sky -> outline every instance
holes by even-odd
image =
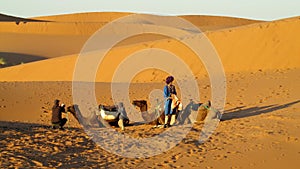
[[[274,20],[296,16],[300,16],[300,0],[0,0],[0,13],[10,15],[21,17],[30,17],[51,15],[86,12],[127,12],[142,13],[164,15],[208,15],[227,16],[263,20]]]

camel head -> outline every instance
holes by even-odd
[[[204,121],[208,114],[210,110],[211,104],[211,102],[209,101],[205,103],[198,103],[198,105],[196,104],[197,109],[198,113],[197,116],[196,121]]]
[[[134,100],[132,103],[133,105],[139,107],[141,109],[145,109],[142,111],[147,111],[147,101],[143,100]]]
[[[147,109],[147,101],[145,100],[135,100],[131,103],[135,106],[140,108],[141,114],[143,119],[148,123],[153,125],[162,124],[164,123],[164,115],[163,111],[158,113],[160,114],[159,117],[158,117],[156,113],[152,112],[148,112]]]
[[[72,105],[67,107],[67,111],[73,114],[75,114],[76,110],[75,112],[75,106],[77,105]]]

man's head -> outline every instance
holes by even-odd
[[[54,105],[59,105],[60,100],[56,99],[54,102]]]
[[[168,76],[166,79],[166,84],[169,84],[173,82],[174,81],[174,77],[172,76]]]

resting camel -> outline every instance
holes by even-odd
[[[124,126],[129,124],[129,119],[125,110],[123,103],[119,103],[118,105],[108,106],[102,105],[101,103],[98,107],[100,112],[96,114],[99,116],[110,124],[112,125],[116,125],[116,123],[117,123],[119,127],[123,130],[125,129]]]
[[[139,108],[141,112],[142,117],[146,122],[150,122],[148,124],[156,125],[163,124],[164,124],[165,115],[164,114],[164,110],[157,110],[157,112],[154,112],[150,113],[146,110],[148,110],[147,101],[143,100],[135,100],[131,103],[135,106],[139,107]]]
[[[214,109],[212,112],[211,106],[211,102],[209,101],[206,103],[197,103],[191,100],[189,104],[181,111],[177,111],[176,118],[178,123],[181,124],[192,123],[192,121],[190,117],[192,111],[197,111],[197,115],[196,119],[193,119],[197,122],[203,122],[210,113],[210,118],[216,118],[220,116],[220,112]],[[133,100],[132,104],[140,108],[141,114],[143,118],[145,121],[149,122],[149,124],[155,125],[164,124],[164,120],[165,116],[164,114],[164,110],[160,110],[159,112],[155,113],[156,112],[151,113],[147,112],[147,101],[143,100]]]
[[[114,125],[114,126],[118,125],[123,131],[125,129],[124,126],[129,124],[129,120],[127,116],[124,108],[122,104],[121,106],[123,107],[117,106],[109,106],[99,105],[99,112],[94,113],[89,117],[83,117],[79,109],[78,105],[73,105],[68,107],[67,106],[67,111],[71,113],[82,125],[87,126],[95,126],[102,127],[104,126],[101,122],[102,119],[109,123],[110,125]],[[124,114],[125,111],[125,116]]]
[[[84,117],[81,112],[78,105],[76,104],[74,105],[68,106],[67,108],[67,112],[70,112],[76,119],[76,120],[84,126],[89,127],[93,126],[94,127],[98,127],[103,126],[99,121],[96,115],[92,113],[90,117]]]
[[[205,103],[195,103],[195,102],[191,100],[189,104],[186,106],[184,110],[180,115],[179,120],[180,118],[179,123],[182,124],[191,123],[191,119],[189,117],[192,112],[193,111],[197,111],[197,115],[194,120],[195,122],[199,122],[208,121],[216,119],[221,119],[222,114],[216,109],[211,106],[211,102],[209,101]]]

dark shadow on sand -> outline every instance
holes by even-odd
[[[17,53],[5,52],[0,52],[0,58],[3,58],[6,63],[5,65],[0,65],[0,69],[1,68],[7,67],[14,66],[27,63],[38,61],[47,59],[46,57],[33,55]]]
[[[244,118],[248,117],[255,116],[262,114],[270,113],[274,111],[284,109],[289,107],[295,104],[300,103],[300,100],[298,100],[296,101],[281,105],[275,104],[266,106],[258,107],[257,106],[255,107],[245,108],[245,106],[241,107],[237,107],[233,109],[227,110],[222,116],[221,121],[236,119]]]
[[[0,12],[0,22],[14,22],[18,25],[21,21],[22,22],[25,24],[28,22],[48,22],[50,21],[42,20],[32,19],[24,18],[13,16],[2,14]]]

